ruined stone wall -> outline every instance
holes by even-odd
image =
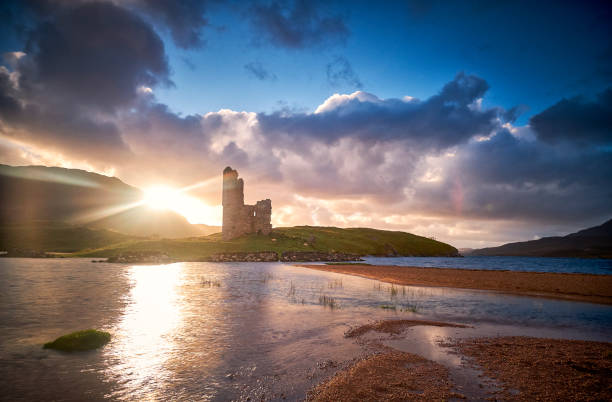
[[[259,201],[254,205],[244,205],[244,184],[243,180],[238,178],[238,172],[228,166],[223,170],[223,193],[222,197],[223,215],[222,235],[224,240],[229,240],[250,233],[269,234],[272,228],[271,221],[271,199]]]
[[[270,199],[258,201],[254,206],[253,227],[253,232],[257,233],[266,234],[266,235],[270,233],[272,228],[271,221],[271,214],[272,208]]]

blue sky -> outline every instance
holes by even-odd
[[[366,2],[336,3],[328,7],[331,13],[342,16],[350,33],[343,39],[329,44],[297,49],[277,46],[258,40],[251,23],[237,7],[213,6],[208,18],[210,25],[203,30],[204,47],[183,51],[166,39],[175,87],[157,90],[158,97],[180,113],[200,113],[227,108],[260,112],[270,112],[284,106],[312,111],[331,94],[351,92],[359,88],[347,83],[331,84],[327,81],[326,66],[338,56],[346,59],[363,85],[361,89],[383,98],[401,97],[407,95],[423,99],[437,92],[460,71],[484,77],[491,87],[485,102],[507,108],[522,105],[524,112],[520,119],[521,123],[561,98],[582,94],[593,95],[610,79],[611,71],[601,72],[609,67],[612,49],[609,24],[595,2],[584,8],[578,3],[557,2],[544,4],[509,3],[486,6],[487,3],[449,2],[420,7],[403,2],[381,2],[374,7]],[[259,80],[248,74],[243,66],[256,61],[277,78],[273,80]]]

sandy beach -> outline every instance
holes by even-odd
[[[488,290],[521,295],[534,296],[580,301],[604,304],[612,304],[612,276],[608,275],[551,273],[507,271],[479,270],[393,266],[355,265],[323,265],[301,264],[297,266],[318,270],[354,275],[400,285],[407,285]]]
[[[415,333],[407,333],[408,329],[415,326],[426,326],[467,328],[459,324],[416,320],[385,320],[353,328],[344,335],[348,338],[356,338],[357,342],[371,346],[374,352],[346,368],[337,372],[333,377],[317,385],[309,394],[309,399],[316,401],[364,401],[387,400],[391,401],[420,400],[477,399],[530,401],[535,400],[551,401],[564,400],[608,400],[612,394],[612,383],[609,378],[612,373],[612,343],[517,336],[453,339],[438,339],[437,343],[450,349],[461,358],[461,364],[456,370],[472,372],[470,382],[477,382],[476,390],[483,391],[474,395],[474,389],[465,389],[453,379],[448,367],[418,355],[397,350],[383,345],[385,339],[411,339]]]

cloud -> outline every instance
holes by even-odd
[[[431,212],[435,210],[468,218],[485,219],[528,220],[532,222],[564,222],[584,220],[596,216],[604,217],[612,212],[610,205],[612,194],[608,184],[612,174],[612,152],[598,149],[574,149],[517,137],[505,129],[501,129],[487,140],[472,142],[456,149],[452,157],[442,157],[427,165],[438,167],[441,180],[434,182],[421,181],[415,182],[413,207],[417,210]]]
[[[163,44],[153,29],[136,14],[110,3],[85,2],[81,3],[60,3],[43,19],[34,19],[28,34],[26,52],[11,52],[9,58],[12,72],[4,67],[0,71],[0,115],[3,135],[25,141],[33,142],[64,153],[86,153],[91,159],[106,160],[129,156],[130,152],[118,128],[115,115],[134,104],[142,94],[141,88],[170,83],[168,66]]]
[[[112,111],[119,106],[124,106],[135,100],[137,88],[143,85],[150,87],[160,84],[169,84],[169,71],[163,43],[154,30],[135,14],[109,3],[84,3],[59,12],[57,17],[41,22],[31,34],[26,52],[29,60],[20,69],[20,85],[29,96],[40,95],[45,97],[62,98],[60,102],[95,107],[107,111]]]
[[[254,30],[272,45],[279,47],[293,49],[300,49],[323,45],[334,45],[344,43],[349,35],[349,31],[343,18],[330,12],[324,7],[324,3],[320,3],[303,0],[296,0],[284,2],[273,2],[266,4],[257,4],[252,7],[249,14]]]
[[[327,80],[330,86],[335,87],[346,86],[359,89],[363,86],[359,78],[346,58],[340,56],[336,56],[333,61],[327,64],[326,69]]]
[[[260,114],[258,118],[262,131],[280,138],[285,137],[295,141],[301,138],[317,139],[329,143],[348,136],[368,142],[403,140],[416,148],[423,150],[440,149],[459,144],[476,135],[487,135],[497,126],[498,109],[480,109],[472,107],[473,103],[483,96],[489,86],[481,78],[460,73],[437,94],[423,101],[392,99],[382,100],[371,94],[357,92],[350,96],[338,97],[313,114],[307,113],[288,115],[282,113]]]
[[[202,46],[204,43],[201,30],[209,24],[204,15],[210,2],[202,0],[184,0],[178,1],[156,0],[139,0],[136,4],[138,8],[153,17],[155,21],[168,28],[175,43],[181,48],[187,49]]]
[[[538,138],[549,143],[569,142],[582,145],[593,144],[612,144],[612,88],[609,88],[597,95],[595,99],[590,100],[582,96],[562,100],[531,118],[530,123],[537,134]]]
[[[277,78],[275,74],[265,69],[263,65],[259,62],[250,62],[246,64],[245,63],[244,67],[247,72],[251,76],[261,81],[265,81],[267,80],[271,81],[275,81]]]

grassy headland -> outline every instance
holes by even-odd
[[[301,226],[285,228],[275,228],[269,236],[251,234],[229,241],[223,241],[220,233],[207,236],[181,239],[134,240],[76,254],[80,256],[95,257],[107,257],[134,252],[160,252],[175,260],[202,260],[219,253],[233,253],[270,251],[280,253],[287,251],[334,252],[362,255],[397,256],[450,256],[457,255],[457,250],[450,245],[423,237],[403,232],[396,232],[364,228],[354,228],[344,229],[332,227],[320,227]]]
[[[270,251],[280,253],[288,251],[302,252],[343,253],[360,255],[395,256],[455,256],[458,252],[454,247],[438,241],[404,232],[379,230],[366,228],[349,228],[298,226],[299,227],[274,228],[270,235],[248,235],[229,241],[223,241],[220,233],[206,236],[177,239],[169,239],[134,237],[106,230],[97,230],[80,227],[60,226],[36,227],[15,226],[3,227],[0,231],[3,235],[0,239],[0,249],[5,250],[20,249],[48,252],[64,252],[73,257],[109,257],[133,254],[163,254],[172,260],[181,261],[197,261],[204,260],[215,254],[224,253],[242,253]]]

